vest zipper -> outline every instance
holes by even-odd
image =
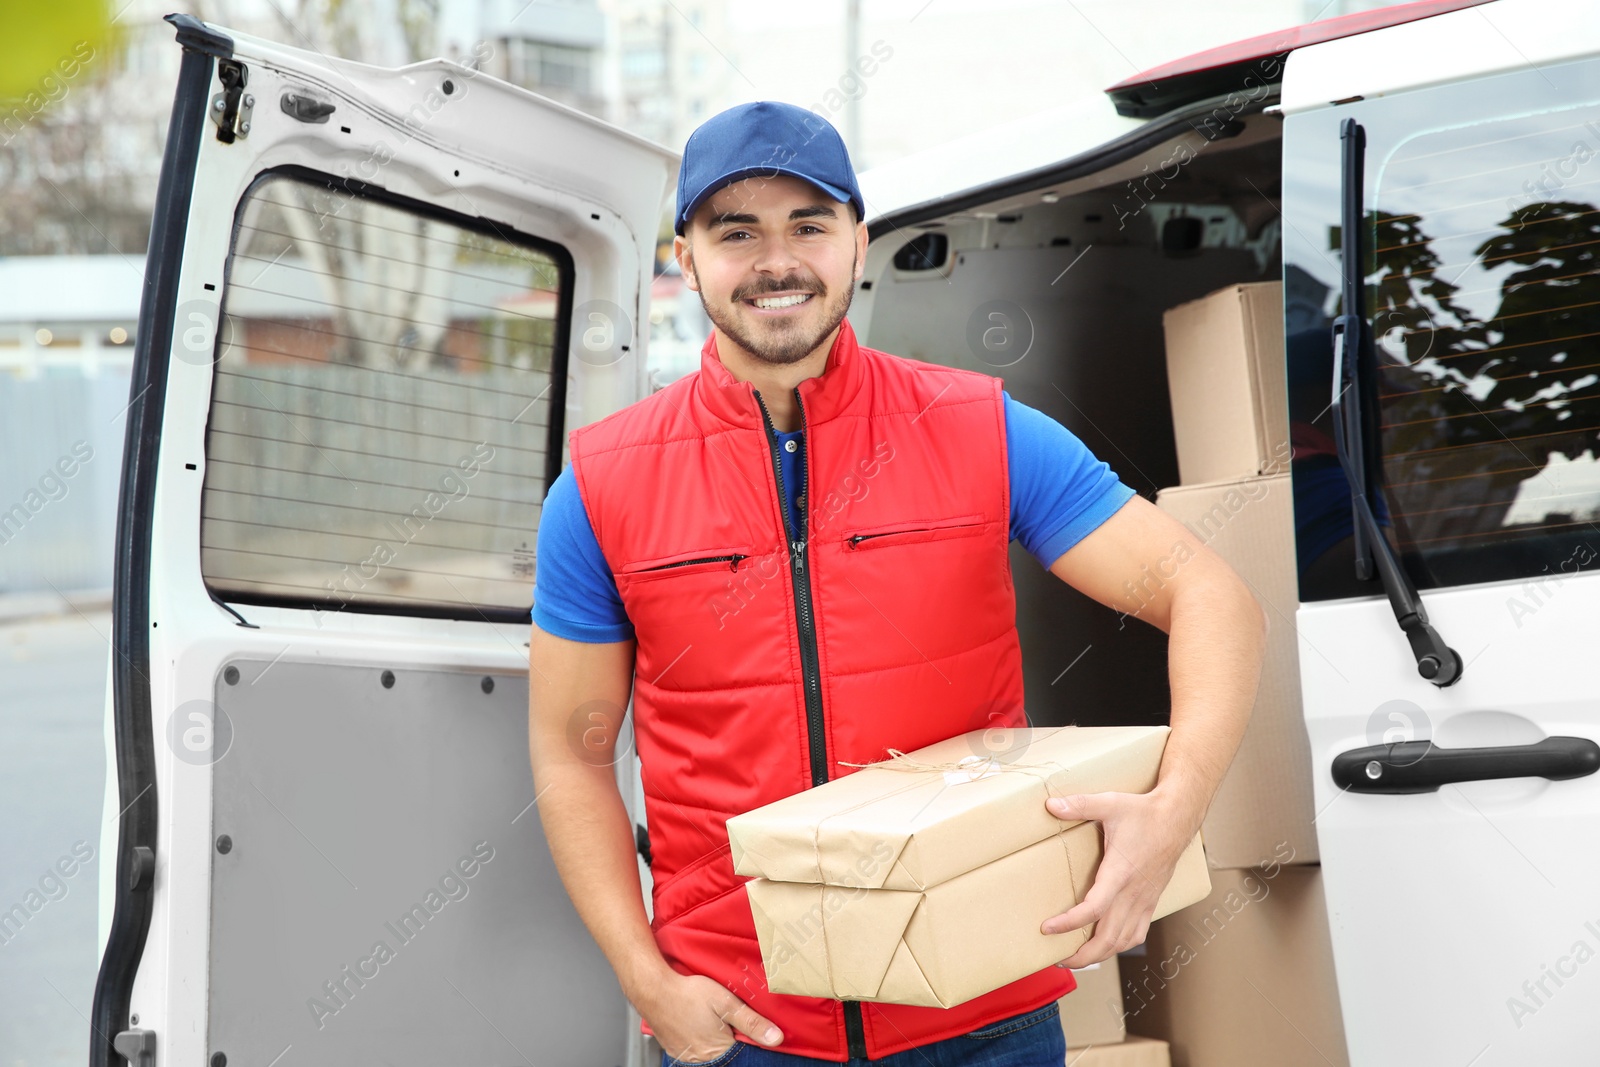
[[[811,778],[813,788],[829,780],[820,689],[820,669],[815,637],[808,575],[806,571],[807,549],[804,533],[791,518],[783,485],[780,453],[775,429],[766,405],[757,391],[756,397],[762,412],[776,483],[785,536],[789,546],[791,575],[795,598],[806,704]],[[809,472],[803,443],[800,455],[804,482],[802,491],[808,490]],[[805,417],[802,405],[801,412],[803,438],[805,429]],[[798,538],[790,536],[791,528],[802,535]],[[794,393],[798,405],[799,395],[797,388]]]
[[[809,580],[806,569],[807,555],[806,531],[799,528],[798,522],[791,523],[784,486],[778,442],[770,414],[759,392],[755,392],[767,435],[786,540],[790,550],[792,580],[795,598],[807,716],[810,770],[813,788],[829,780],[820,681],[820,667],[815,636]],[[845,999],[843,1005],[849,1058],[867,1058],[860,1002]],[[804,407],[796,387],[793,393],[802,422],[802,444],[800,452],[802,471],[802,494],[809,500],[809,464],[806,457],[808,435]],[[799,534],[798,539],[790,536],[791,527]]]

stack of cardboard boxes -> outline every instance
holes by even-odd
[[[1079,988],[1059,1001],[1061,1023],[1068,1042],[1066,1067],[1170,1067],[1171,1059],[1167,1042],[1154,1038],[1129,1035],[1124,1024],[1125,1010],[1118,959],[1113,957],[1103,963],[1073,971]]]
[[[1230,563],[1252,588],[1269,616],[1270,632],[1261,682],[1248,731],[1204,823],[1203,837],[1213,872],[1213,892],[1205,901],[1153,923],[1146,945],[1120,960],[1127,1030],[1169,1042],[1176,1067],[1275,1067],[1282,1064],[1348,1064],[1340,1016],[1314,823],[1310,751],[1301,710],[1295,617],[1298,604],[1280,284],[1237,284],[1168,311],[1164,325],[1181,485],[1160,491],[1156,502]]]

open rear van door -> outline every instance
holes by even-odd
[[[642,324],[662,199],[676,164],[670,152],[451,62],[382,70],[230,34],[185,16],[172,16],[183,57],[154,218],[135,358],[117,536],[110,726],[116,750],[107,802],[115,872],[102,888],[102,960],[93,1006],[92,1064],[277,1065],[632,1064],[638,1028],[609,968],[571,906],[542,839],[527,751],[527,646],[535,538],[544,491],[562,467],[564,432],[646,395]]]
[[[1503,1067],[1592,1061],[1600,1029],[1600,774],[1600,690],[1595,667],[1600,598],[1600,108],[1600,27],[1589,4],[1503,1],[1294,52],[1284,79],[1284,265],[1291,317],[1287,342],[1302,607],[1297,619],[1305,713],[1313,756],[1318,835],[1350,1061],[1360,1067]],[[1373,518],[1351,526],[1352,484]]]

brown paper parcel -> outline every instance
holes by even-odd
[[[1059,728],[977,731],[896,757],[728,820],[735,871],[757,877],[745,884],[772,992],[943,1007],[963,1002],[1064,959],[1089,938],[1090,929],[1046,936],[1038,931],[1043,919],[1066,910],[1087,892],[1102,853],[1098,824],[1062,822],[1044,808],[1045,796],[1105,791],[1146,792],[1155,784],[1167,727]],[[1155,913],[1161,916],[1204,897],[1210,886],[1199,836],[1186,849]]]

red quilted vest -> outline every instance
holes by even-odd
[[[806,539],[791,545],[785,526],[775,444],[753,385],[736,380],[718,358],[714,334],[703,349],[701,370],[570,436],[570,455],[587,513],[637,635],[633,704],[652,854],[654,938],[676,970],[712,977],[782,1028],[782,1051],[828,1060],[881,1056],[958,1034],[1048,1003],[1075,988],[1070,972],[1052,967],[950,1009],[841,1001],[768,992],[747,895],[732,867],[725,819],[854,770],[838,761],[868,762],[981,727],[1026,725],[1010,566],[1007,455],[1000,379],[860,348],[846,320],[821,375],[798,384],[804,433]]]

